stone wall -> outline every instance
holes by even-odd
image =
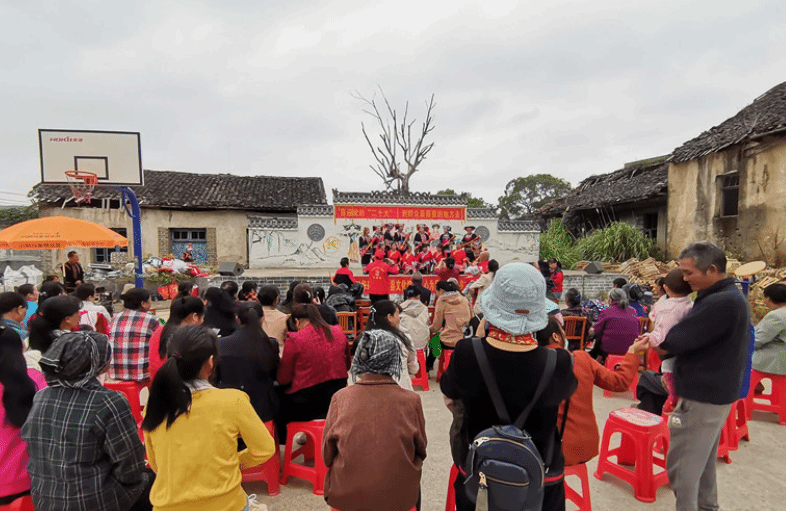
[[[563,293],[570,288],[577,288],[580,292],[583,299],[600,298],[606,300],[608,293],[612,288],[612,284],[613,280],[620,277],[628,279],[627,275],[615,273],[591,274],[565,274],[563,282]]]

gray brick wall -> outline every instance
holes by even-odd
[[[296,280],[309,283],[309,284],[324,287],[326,294],[331,284],[329,277],[324,276],[318,277],[314,276],[302,277],[289,277],[285,276],[267,277],[232,277],[228,276],[224,277],[215,277],[209,282],[205,279],[198,279],[198,283],[200,290],[209,287],[217,287],[226,281],[233,281],[237,282],[239,287],[246,281],[253,281],[257,283],[258,287],[269,285],[277,286],[281,294],[282,300],[285,296],[291,282]]]
[[[599,298],[607,298],[608,293],[612,286],[613,280],[620,277],[628,279],[628,275],[613,273],[604,273],[602,274],[572,274],[574,275],[565,274],[563,282],[563,292],[570,288],[574,287],[578,289],[584,299]]]

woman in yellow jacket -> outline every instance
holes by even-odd
[[[275,454],[275,446],[272,437],[252,407],[248,396],[240,390],[214,388],[208,381],[213,373],[218,355],[218,339],[210,330],[199,326],[186,326],[177,330],[168,346],[168,358],[153,380],[145,417],[142,423],[148,460],[156,478],[149,497],[156,511],[242,511],[248,509],[247,496],[241,486],[241,469],[259,465]],[[242,437],[247,448],[238,452],[238,437]]]

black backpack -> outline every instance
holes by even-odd
[[[489,363],[479,338],[473,337],[472,342],[481,373],[497,413],[504,425],[494,426],[480,432],[470,444],[466,462],[463,467],[466,474],[465,490],[471,501],[476,502],[476,511],[541,511],[546,481],[553,479],[531,437],[523,428],[529,414],[549,384],[555,371],[557,355],[555,350],[548,349],[545,369],[531,401],[515,421],[511,422]],[[550,465],[553,460],[554,442],[550,442],[547,455]],[[567,405],[562,424],[563,431],[567,412]]]

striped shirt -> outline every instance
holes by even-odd
[[[125,310],[115,316],[110,327],[109,339],[112,346],[112,360],[110,364],[110,377],[115,380],[130,381],[143,381],[149,378],[149,345],[153,332],[161,326],[157,318],[150,313],[137,310]]]

